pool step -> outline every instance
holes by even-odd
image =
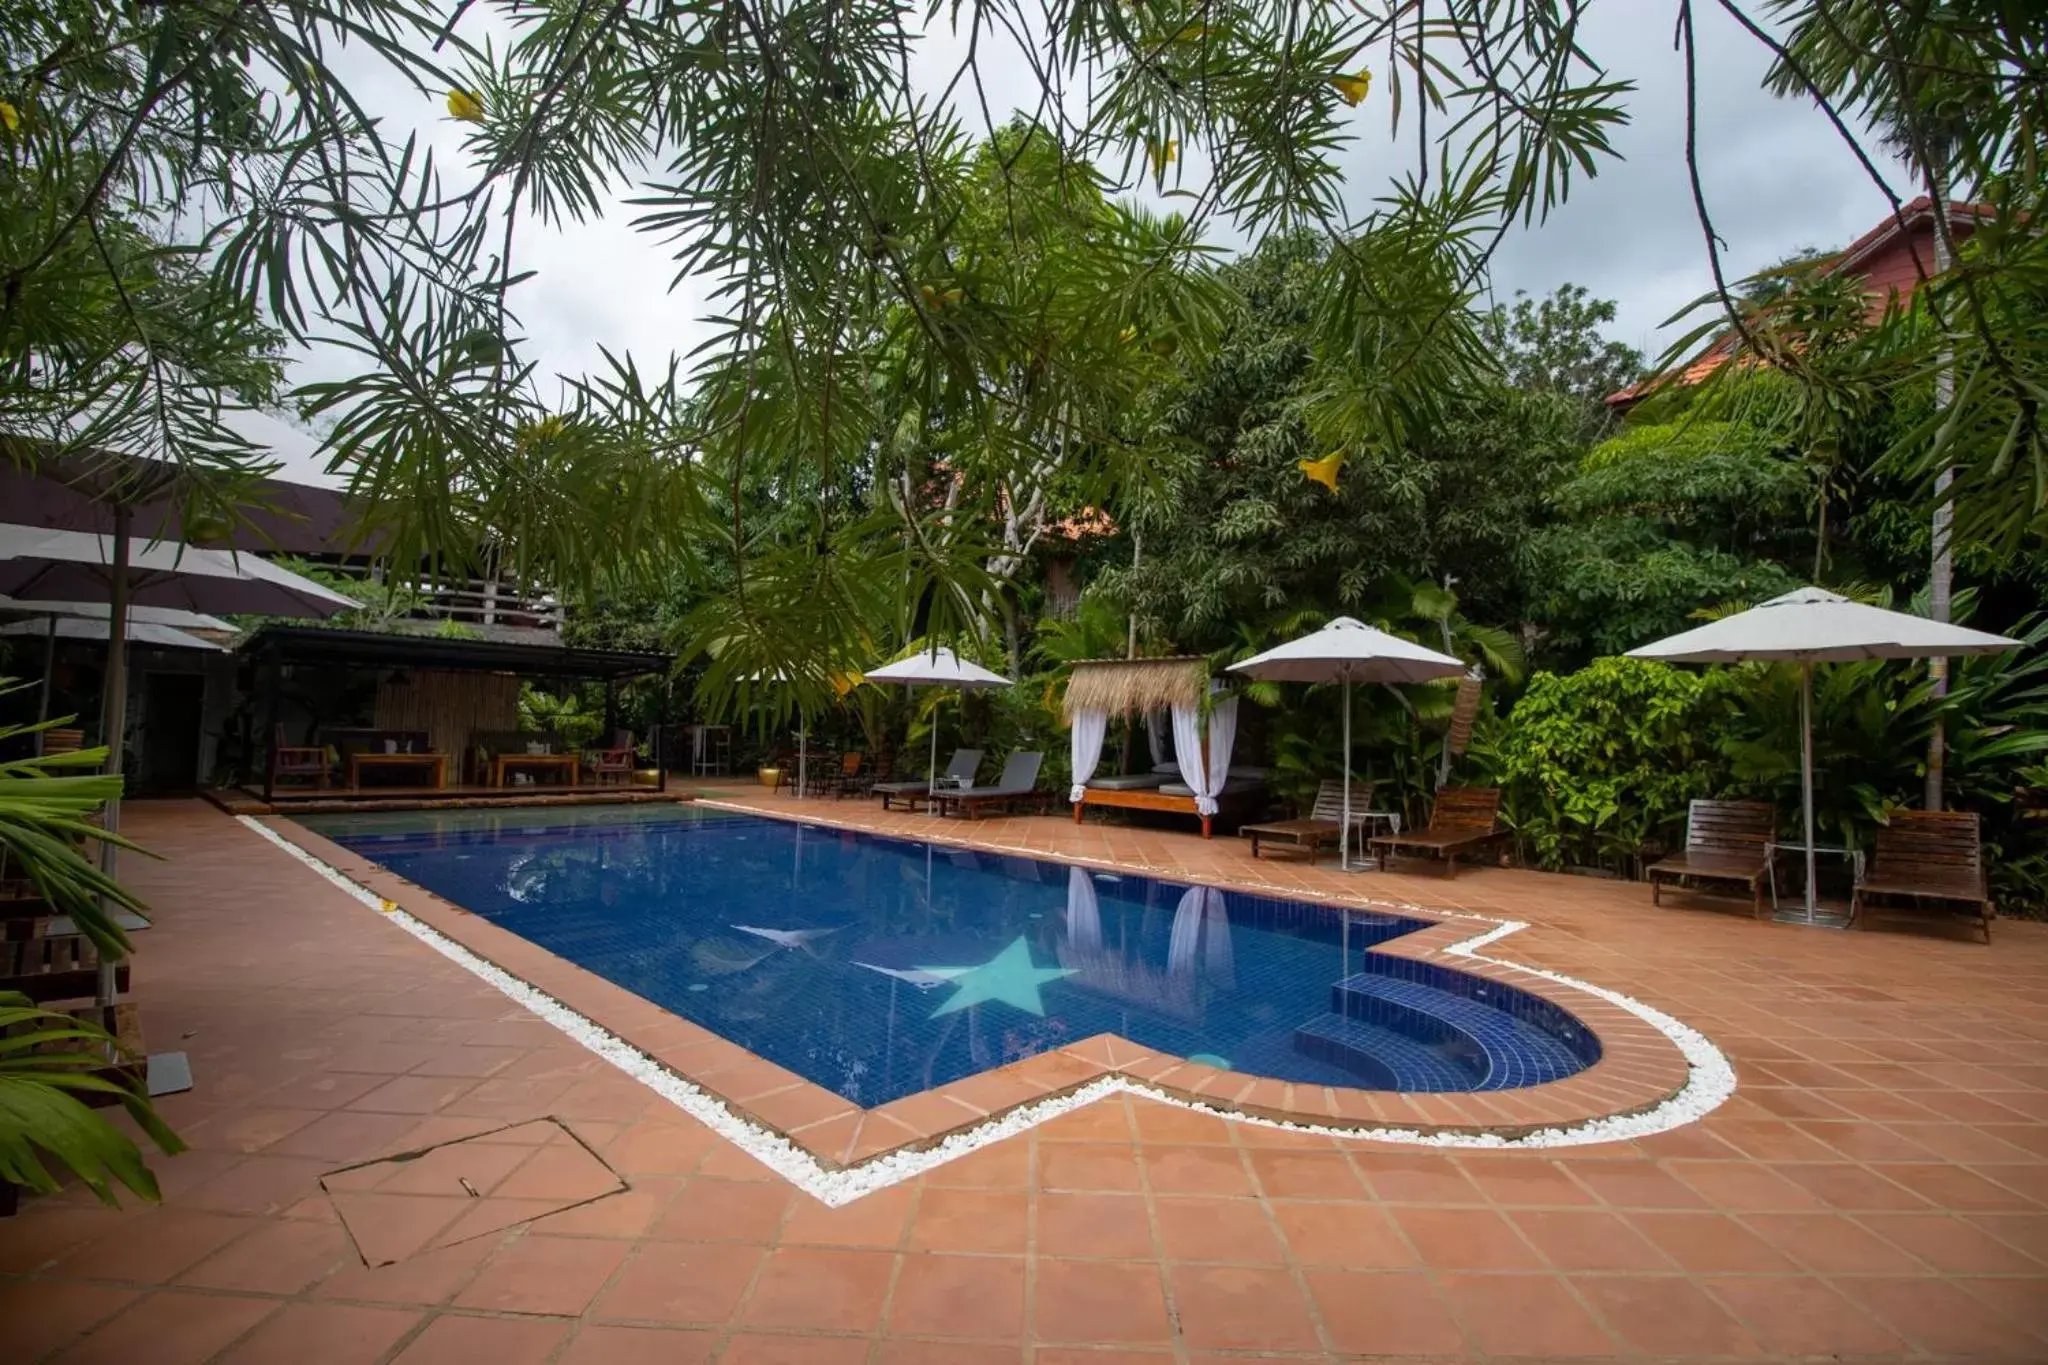
[[[1560,1079],[1580,1071],[1586,1063],[1564,1038],[1491,1003],[1418,982],[1375,973],[1358,973],[1332,987],[1331,1012],[1351,1021],[1374,1025],[1454,1057],[1484,1079],[1475,1088],[1468,1083],[1458,1088],[1509,1089]],[[1504,1003],[1518,994],[1507,987],[1496,987]]]
[[[1295,1029],[1293,1040],[1295,1051],[1348,1073],[1360,1088],[1417,1092],[1468,1091],[1479,1088],[1485,1061],[1476,1055],[1467,1066],[1460,1066],[1454,1054],[1385,1026],[1326,1012]]]

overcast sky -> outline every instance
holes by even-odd
[[[1713,286],[1684,166],[1684,69],[1671,41],[1672,6],[1662,0],[1607,0],[1589,7],[1584,46],[1615,77],[1639,87],[1627,100],[1631,122],[1613,137],[1622,159],[1607,163],[1596,180],[1576,182],[1570,201],[1546,223],[1509,232],[1495,259],[1491,288],[1504,301],[1521,289],[1540,296],[1565,283],[1579,283],[1620,307],[1610,334],[1654,357],[1679,329],[1660,330],[1672,314]],[[1715,6],[1699,6],[1700,151],[1704,186],[1732,277],[1762,268],[1803,247],[1838,247],[1876,224],[1888,210],[1885,200],[1819,113],[1805,102],[1777,98],[1760,88],[1769,53]],[[515,307],[541,373],[581,374],[602,366],[601,347],[635,356],[644,371],[664,369],[670,352],[686,353],[706,335],[704,294],[689,281],[669,289],[674,267],[661,243],[632,229],[634,211],[622,203],[601,219],[556,232],[522,226],[517,264],[537,274],[515,292]],[[1413,168],[1413,132],[1389,140],[1384,72],[1355,116],[1360,139],[1343,155],[1347,200],[1355,213],[1386,192],[1391,177]],[[358,87],[399,132],[414,125],[447,157],[456,156],[462,128],[407,89],[372,77]],[[981,69],[999,121],[1006,107],[1036,102],[1036,92],[1020,79],[1006,89],[1002,80],[1019,65],[986,59]],[[950,34],[928,40],[916,69],[944,81],[959,48]],[[309,444],[279,450],[297,477],[311,466]],[[1907,198],[1913,192],[1894,169],[1894,186]],[[315,358],[300,375],[325,367]]]

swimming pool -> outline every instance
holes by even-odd
[[[301,823],[421,886],[860,1105],[871,1107],[1109,1031],[1147,1047],[1261,1076],[1315,1084],[1413,1091],[1499,1090],[1563,1078],[1598,1060],[1599,1041],[1562,1007],[1491,980],[1370,951],[1426,921],[689,806],[304,816]]]

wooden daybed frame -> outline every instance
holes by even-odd
[[[1084,799],[1073,804],[1074,823],[1082,823],[1085,808],[1089,806],[1123,808],[1194,816],[1199,819],[1203,838],[1213,838],[1214,822],[1221,819],[1232,826],[1257,813],[1251,807],[1265,799],[1265,788],[1249,787],[1234,791],[1226,790],[1218,796],[1218,813],[1213,817],[1200,815],[1193,796],[1168,793],[1155,788],[1108,790],[1090,787],[1085,790]]]

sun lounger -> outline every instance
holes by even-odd
[[[1975,921],[1988,944],[1995,911],[1989,895],[1982,858],[1979,816],[1972,812],[1895,811],[1877,833],[1869,866],[1853,887],[1851,917],[1867,928],[1872,915],[1907,913],[1931,908]],[[1872,904],[1873,896],[1887,904]],[[1909,905],[1890,904],[1903,899]]]
[[[1457,858],[1462,852],[1488,844],[1504,835],[1498,824],[1499,788],[1445,788],[1439,790],[1431,820],[1425,828],[1369,838],[1368,847],[1387,856],[1407,851],[1444,857],[1448,876],[1455,877]]]
[[[895,801],[903,801],[913,812],[923,802],[929,799],[932,788],[930,781],[920,779],[908,781],[877,782],[871,790],[881,796],[883,809],[891,809]],[[954,752],[945,771],[945,778],[956,783],[971,782],[983,756],[983,750],[962,748]]]
[[[1764,914],[1764,887],[1769,874],[1768,847],[1776,833],[1776,812],[1768,803],[1748,801],[1693,800],[1689,807],[1685,851],[1663,859],[1647,869],[1654,905],[1661,904],[1660,894],[1666,881],[1698,880],[1743,883],[1751,894],[1754,915]]]
[[[1020,751],[1010,755],[997,782],[993,786],[934,790],[931,800],[940,815],[959,814],[975,819],[992,806],[1001,805],[1006,807],[1035,802],[1042,805],[1050,798],[1051,792],[1037,788],[1037,779],[1044,758],[1041,751]]]
[[[1247,825],[1240,831],[1250,839],[1252,857],[1258,858],[1262,842],[1284,844],[1301,853],[1312,863],[1323,848],[1336,846],[1341,841],[1344,794],[1342,781],[1325,781],[1320,784],[1310,817]],[[1353,812],[1369,808],[1375,784],[1361,784],[1354,789]]]

